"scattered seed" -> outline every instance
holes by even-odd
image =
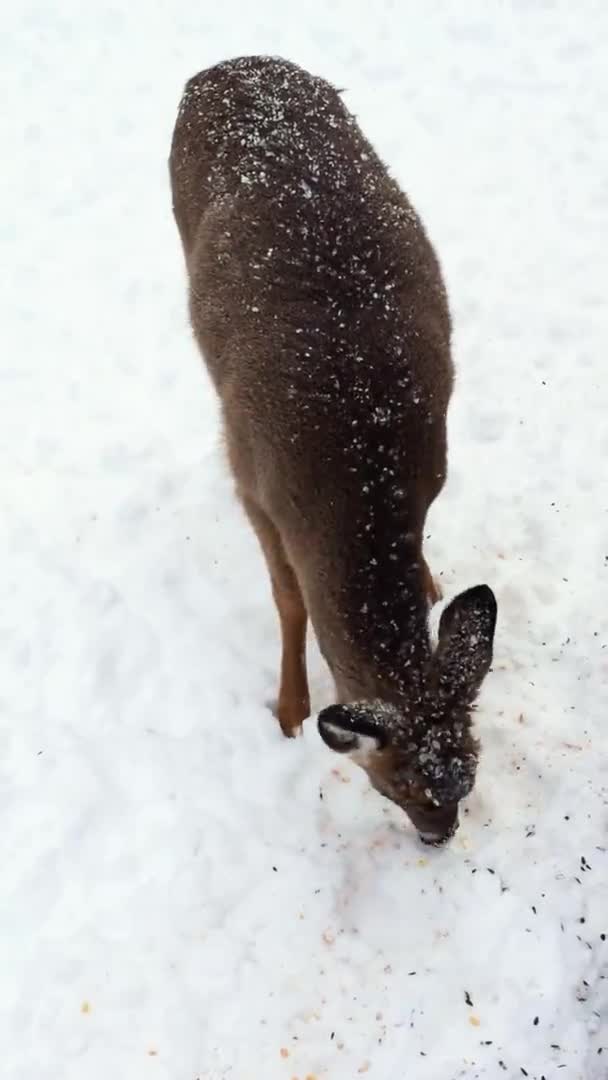
[[[470,995],[468,991],[466,990],[465,989],[464,995],[466,1004],[471,1007],[473,1006],[473,1003]]]
[[[540,1017],[536,1016],[533,1021],[533,1025],[536,1026],[538,1026],[539,1022],[539,1018]]]

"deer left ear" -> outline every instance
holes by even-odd
[[[434,665],[437,671],[440,687],[449,697],[459,699],[468,704],[473,701],[492,663],[494,638],[497,616],[497,604],[493,591],[486,585],[479,585],[460,594],[444,609],[439,623],[438,644],[434,659]]]
[[[318,718],[318,730],[325,743],[333,750],[339,753],[346,753],[358,760],[381,751],[388,743],[388,729],[374,713],[372,706],[357,703],[333,705],[321,711]]]

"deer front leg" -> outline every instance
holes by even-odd
[[[287,567],[289,574],[283,572],[280,577],[272,576],[273,593],[280,619],[282,642],[282,649],[280,683],[277,707],[277,714],[283,733],[290,738],[300,731],[304,720],[310,714],[310,702],[306,666],[306,643],[307,615],[299,587],[291,568]]]
[[[242,496],[243,504],[260,542],[270,573],[273,594],[280,621],[282,648],[279,691],[276,712],[283,733],[290,738],[299,733],[303,723],[310,713],[310,702],[306,666],[306,648],[307,614],[302,595],[296,576],[287,559],[279,533],[266,513],[251,499]]]
[[[425,559],[422,556],[422,572],[424,589],[429,603],[429,608],[442,599],[442,592],[440,587],[434,579],[428,566]]]

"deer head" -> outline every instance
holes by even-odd
[[[445,608],[440,619],[437,648],[430,656],[415,690],[401,693],[397,702],[373,701],[334,705],[321,711],[318,720],[319,732],[328,746],[336,752],[347,754],[366,771],[373,786],[405,811],[425,843],[439,845],[448,840],[458,828],[458,804],[473,789],[479,753],[479,744],[472,731],[472,709],[481,684],[491,665],[497,610],[494,594],[488,586],[481,585],[461,593]]]

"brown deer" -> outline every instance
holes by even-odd
[[[222,63],[191,78],[184,91],[172,141],[170,164],[174,211],[188,266],[192,328],[221,401],[229,458],[240,499],[261,544],[267,562],[283,637],[277,715],[285,736],[297,734],[310,709],[304,647],[308,616],[335,681],[339,704],[324,709],[317,720],[321,736],[332,749],[349,755],[365,768],[374,787],[405,810],[426,843],[443,843],[457,828],[458,802],[473,788],[479,749],[471,728],[471,709],[492,657],[497,602],[485,584],[459,594],[442,612],[436,649],[431,646],[427,622],[429,605],[438,597],[422,553],[424,519],[446,476],[446,413],[453,383],[448,303],[438,262],[421,222],[332,86],[287,61],[266,57],[245,57]]]

